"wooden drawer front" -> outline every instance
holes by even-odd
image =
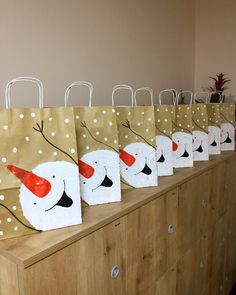
[[[178,189],[174,189],[176,190],[171,191],[156,201],[156,211],[157,221],[156,223],[157,227],[156,242],[157,264],[157,279],[165,274],[168,269],[176,263],[177,259],[177,246],[178,224]]]
[[[126,282],[127,286],[127,294],[134,295],[143,294],[149,290],[151,286],[155,283],[156,279],[156,256],[155,249],[156,227],[156,204],[154,200],[148,204],[137,210],[127,215],[126,219],[127,225],[126,224],[127,232],[126,248],[127,250],[126,257],[127,273],[126,271],[127,278]]]
[[[225,293],[224,285],[223,280],[223,274],[222,270],[217,271],[208,283],[206,288],[202,294],[203,295],[229,295],[229,293]]]
[[[207,232],[209,233],[203,235],[203,237],[194,244],[192,248],[187,251],[183,257],[181,257],[177,264],[177,292],[176,290],[177,295],[198,295],[202,294],[206,287],[211,275],[212,256],[210,251],[212,242],[212,236],[211,232]]]
[[[106,295],[115,294],[125,294],[125,262],[124,258],[125,246],[125,219],[121,218],[88,236],[39,262],[24,270],[24,285],[25,295],[50,295],[55,294],[59,295],[72,294],[84,294],[95,295],[102,294]],[[120,273],[116,279],[111,277],[111,270],[116,265],[120,266]]]
[[[127,294],[132,295],[151,293],[156,282],[160,277],[164,275],[168,268],[176,262],[176,256],[177,214],[178,190],[176,189],[157,199],[128,215],[127,216],[127,257],[126,261],[127,267]]]
[[[227,219],[226,230],[227,234],[226,247],[226,256],[225,269],[224,280],[225,290],[225,294],[229,294],[229,292],[232,288],[234,283],[236,282],[236,229],[236,205],[233,205],[231,209],[227,212]]]
[[[225,197],[225,189],[226,169],[226,163],[221,163],[213,168],[211,171],[210,193],[210,202],[212,210],[212,223],[214,224],[225,212],[227,208],[227,203]]]
[[[207,172],[187,182],[180,186],[179,191],[178,218],[178,236],[179,254],[181,255],[185,253],[198,238],[200,238],[203,233],[206,232],[210,225],[211,213],[211,208],[209,202],[209,196],[210,190],[209,186],[210,182],[210,172]]]
[[[142,295],[176,295],[176,265],[174,265],[174,266],[167,270],[163,276],[158,279],[158,280],[151,290],[144,294]]]
[[[3,295],[16,295],[20,294],[18,287],[19,285],[17,273],[17,268],[16,264],[13,263],[5,258],[1,256],[0,257],[0,294]]]
[[[236,156],[235,156],[226,161],[226,167],[225,186],[225,197],[227,201],[227,209],[230,209],[232,205],[232,204],[236,203],[236,181],[235,174],[236,160]]]
[[[36,295],[40,294],[49,295],[56,294],[60,295],[71,294],[84,294],[95,295],[100,294],[107,295],[113,294],[142,295],[150,291],[156,283],[176,261],[177,210],[178,198],[178,188],[166,194],[112,223],[37,263],[24,270],[24,285],[25,295]],[[118,268],[120,273],[116,278],[112,278],[112,274],[115,275]]]
[[[226,240],[227,236],[226,229],[227,215],[225,214],[217,221],[213,228],[213,233],[212,254],[212,274],[216,273],[221,270],[223,274],[224,270],[224,267],[226,251]]]

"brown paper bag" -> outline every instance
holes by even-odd
[[[74,107],[77,140],[77,144],[79,161],[79,165],[81,192],[82,198],[87,204],[92,205],[102,204],[119,201],[121,200],[120,174],[119,169],[119,158],[118,135],[115,109],[110,106],[91,106],[93,88],[91,83],[83,81],[73,82],[67,89],[65,96],[65,105],[68,105],[69,92],[72,87],[79,86],[87,86],[90,91],[90,95],[89,106],[83,107]]]
[[[192,124],[193,130],[192,128],[193,136],[193,160],[196,161],[204,161],[209,160],[209,147],[208,140],[209,142],[208,133],[208,117],[206,104],[202,103],[196,103],[196,102],[199,97],[203,97],[203,102],[208,97],[208,93],[206,92],[195,92],[193,100],[194,104],[192,106]]]
[[[172,125],[173,123],[173,135],[172,135],[174,151],[174,168],[189,167],[193,167],[193,152],[192,139],[193,141],[192,132],[192,109],[191,111],[192,104],[192,100],[190,100],[190,104],[185,105],[183,104],[177,104],[180,97],[180,92],[177,98],[176,103],[174,108]],[[184,93],[191,93],[191,91],[184,91]]]
[[[72,225],[81,223],[81,208],[79,184],[75,130],[73,108],[42,108],[42,98],[43,90],[41,82],[34,78],[28,78],[22,77],[13,80],[8,83],[6,90],[6,109],[0,109],[0,135],[1,139],[0,148],[0,166],[1,170],[0,177],[0,239],[8,238]],[[10,109],[10,92],[13,82],[31,81],[37,84],[40,91],[40,108],[14,109]]]
[[[174,115],[173,105],[163,104],[162,99],[163,101],[163,95],[167,93],[171,93],[174,102],[174,97],[175,89],[167,89],[163,90],[159,93],[159,105],[155,105],[155,114],[156,136],[157,154],[158,176],[164,176],[173,175],[173,153],[172,130],[172,115]]]
[[[155,147],[155,123],[154,108],[151,106],[134,106],[134,102],[133,89],[127,85],[118,85],[113,88],[112,95],[112,105],[115,106],[114,95],[117,90],[124,89],[130,90],[132,95],[131,100],[131,106],[117,106],[116,110],[118,130],[120,154],[120,166],[122,181],[122,188],[157,186],[157,171]]]
[[[235,148],[235,104],[233,103],[223,103],[221,104],[220,105],[221,127],[221,151],[227,151],[234,150]]]
[[[220,124],[221,126],[220,108],[220,104],[218,103],[207,103],[208,123],[209,146],[209,155],[220,154],[221,152],[220,142],[221,138],[221,131]],[[221,97],[219,93],[217,94]]]

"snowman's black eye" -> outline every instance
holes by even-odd
[[[125,170],[128,170],[128,168],[125,168]]]
[[[97,164],[97,161],[95,161],[95,164]]]
[[[51,176],[54,178],[55,178],[55,175]]]
[[[86,182],[83,182],[83,184],[86,184]]]
[[[138,153],[135,153],[136,156],[138,156]]]
[[[35,205],[38,203],[34,202],[34,206]]]

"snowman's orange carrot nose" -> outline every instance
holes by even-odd
[[[27,171],[23,169],[12,165],[8,165],[7,167],[15,176],[21,180],[22,184],[23,184],[35,195],[40,198],[44,197],[49,193],[51,189],[51,185],[49,181],[42,177],[38,176],[32,172]]]
[[[78,161],[79,165],[79,173],[85,177],[86,178],[91,178],[93,175],[95,171],[95,169],[93,167],[86,163],[80,160]]]
[[[172,145],[172,150],[175,151],[178,149],[178,146],[173,140]]]
[[[134,163],[136,161],[135,157],[123,150],[120,150],[119,152],[119,156],[122,161],[128,166],[131,167]]]

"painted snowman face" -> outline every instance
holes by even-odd
[[[172,141],[169,137],[160,135],[156,136],[156,146],[157,144],[156,151],[157,164],[158,170],[158,174],[159,176],[172,175],[173,173],[173,164],[172,145]]]
[[[106,150],[96,150],[85,155],[79,160],[79,164],[81,191],[82,199],[86,201],[90,205],[102,204],[112,202],[120,201],[121,197],[120,179],[119,166],[119,158],[118,153],[112,151]]]
[[[193,160],[192,141],[192,135],[184,132],[175,132],[172,137],[173,139],[173,150],[174,162],[174,166],[175,168],[186,167],[192,167],[193,165]]]
[[[197,131],[193,131],[193,157],[194,161],[207,160],[209,159],[208,144],[208,135],[206,132],[195,130]]]
[[[209,154],[220,154],[220,137],[221,131],[219,127],[215,126],[208,126],[209,145]]]
[[[235,134],[235,129],[233,125],[228,123],[222,123],[221,126],[221,150],[234,150],[235,146],[234,140]]]
[[[49,162],[38,165],[32,172],[29,172],[17,167],[9,165],[8,169],[23,182],[20,188],[20,201],[24,215],[27,219],[36,229],[44,231],[82,223],[81,222],[81,211],[80,196],[78,172],[78,167],[74,164],[62,161],[56,162]]]
[[[121,174],[125,181],[129,184],[136,188],[140,187],[157,186],[157,172],[156,157],[154,148],[144,143],[133,143],[126,146],[125,149],[120,151],[120,164]]]

